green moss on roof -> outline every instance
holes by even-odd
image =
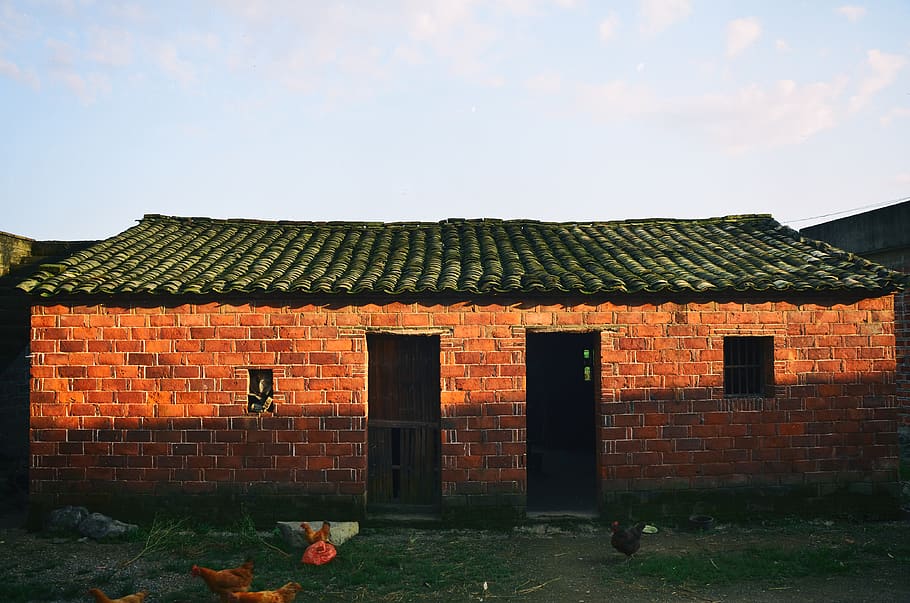
[[[542,222],[526,220],[451,219],[440,222],[301,222],[195,218],[147,215],[134,227],[80,251],[41,271],[18,286],[38,296],[141,294],[166,295],[244,293],[352,294],[649,293],[780,291],[892,291],[900,287],[902,275],[824,243],[806,239],[765,215],[734,216],[699,220],[658,219],[602,222]]]

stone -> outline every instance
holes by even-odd
[[[281,521],[277,523],[277,528],[284,542],[294,548],[305,548],[310,545],[306,540],[304,531],[301,525],[302,521]],[[330,538],[330,542],[337,547],[343,544],[359,533],[359,522],[330,521],[331,525]],[[309,521],[308,522],[312,528],[317,529],[322,526],[323,520]]]
[[[82,521],[90,514],[85,507],[75,506],[68,506],[53,510],[50,514],[47,525],[48,529],[56,531],[77,530]]]
[[[91,513],[79,524],[78,529],[81,534],[95,540],[99,540],[107,538],[120,536],[132,531],[137,530],[139,526],[132,524],[128,524],[99,513]]]

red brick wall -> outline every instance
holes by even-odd
[[[366,491],[367,333],[374,329],[429,330],[440,334],[443,500],[454,503],[503,497],[520,506],[525,489],[525,334],[534,328],[601,330],[600,474],[604,499],[615,493],[753,486],[827,486],[896,482],[897,459],[893,301],[891,296],[845,304],[729,303],[530,304],[470,303],[308,304],[259,300],[250,304],[117,305],[37,305],[32,314],[31,483],[33,498],[47,505],[77,502],[98,491],[163,496],[178,493],[242,496],[263,493],[360,504]],[[774,335],[776,397],[761,400],[723,397],[723,339],[724,335]],[[246,367],[274,368],[277,414],[246,414]]]
[[[738,304],[710,304],[638,313],[622,318],[639,324],[604,336],[603,462],[600,473],[605,491],[688,489],[749,486],[817,486],[820,492],[852,482],[895,482],[897,458],[894,389],[894,354],[890,297],[847,305],[817,306],[768,303],[745,306]],[[739,399],[723,397],[723,335],[774,335],[775,398]]]

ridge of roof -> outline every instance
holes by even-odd
[[[306,226],[338,226],[347,227],[362,226],[366,227],[375,226],[379,227],[398,226],[422,226],[456,224],[531,224],[560,226],[573,225],[645,224],[668,223],[711,223],[774,220],[772,214],[734,214],[702,218],[676,218],[668,217],[634,218],[611,220],[545,220],[526,218],[466,217],[449,217],[437,221],[427,220],[360,221],[354,220],[273,220],[242,217],[220,218],[201,216],[181,216],[151,213],[147,213],[138,221],[171,221],[191,223],[243,223],[255,225]]]

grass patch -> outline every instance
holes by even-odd
[[[837,547],[784,549],[776,548],[752,548],[736,551],[726,551],[695,553],[684,555],[655,554],[633,559],[619,568],[619,572],[631,577],[638,576],[657,578],[673,584],[713,584],[717,585],[764,580],[771,581],[807,577],[822,577],[859,571],[867,565],[859,548],[855,546]]]
[[[891,576],[904,571],[910,560],[910,529],[903,523],[862,523],[838,524],[828,521],[783,520],[759,525],[732,526],[707,534],[666,531],[650,540],[638,555],[627,561],[609,548],[609,533],[584,524],[567,524],[564,529],[515,531],[395,529],[367,527],[338,549],[338,556],[330,564],[316,567],[301,564],[302,549],[289,548],[276,531],[257,531],[250,520],[241,516],[229,532],[178,520],[161,520],[141,529],[130,541],[96,543],[73,538],[22,536],[22,543],[0,543],[0,567],[4,567],[4,580],[0,582],[0,603],[24,603],[32,601],[83,601],[88,587],[99,586],[112,595],[149,589],[155,603],[181,603],[212,600],[203,581],[189,575],[193,564],[219,569],[237,566],[249,557],[256,561],[253,590],[271,589],[292,580],[302,583],[305,595],[297,600],[339,602],[465,601],[478,599],[484,583],[489,582],[489,597],[515,601],[560,600],[561,590],[591,585],[591,600],[597,600],[617,582],[657,589],[674,584],[694,591],[704,585],[742,585],[747,591],[763,581],[777,583],[805,578],[845,576],[849,582],[882,570]]]
[[[307,592],[333,593],[339,596],[358,598],[369,592],[371,596],[386,600],[411,600],[430,594],[445,599],[462,597],[486,580],[495,580],[508,576],[511,570],[499,547],[485,541],[469,538],[455,537],[450,533],[419,532],[382,539],[370,534],[370,530],[365,530],[365,538],[357,538],[346,543],[333,562],[319,567],[300,564],[301,552],[296,551],[292,558],[275,564],[274,569],[278,575],[287,576],[290,569]]]

